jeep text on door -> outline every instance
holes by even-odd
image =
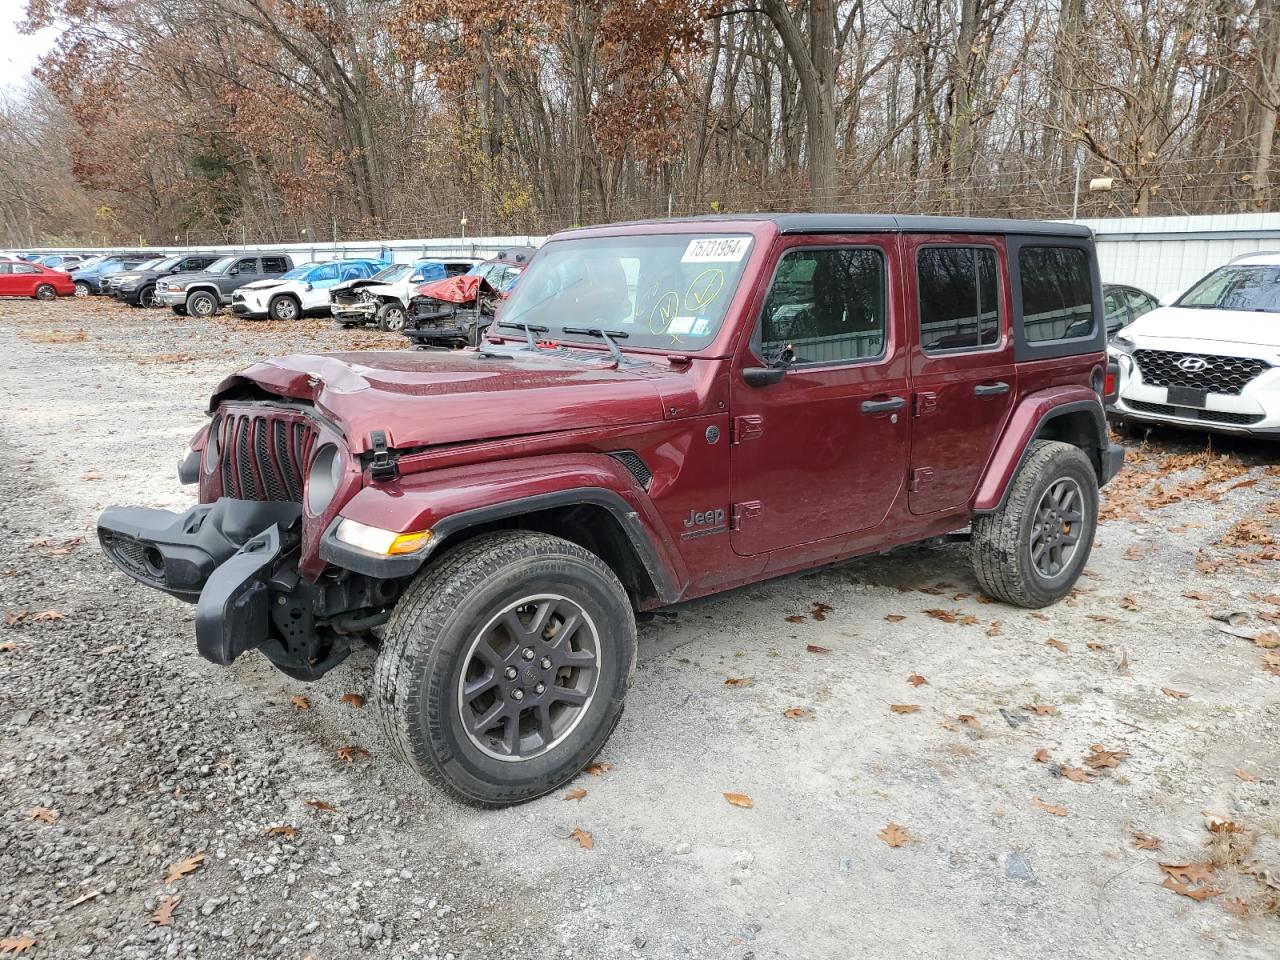
[[[1107,377],[1098,268],[1089,231],[1061,224],[872,216],[779,215],[624,224],[560,233],[540,249],[477,349],[285,356],[256,364],[221,383],[209,404],[210,423],[194,439],[180,475],[199,489],[199,504],[182,515],[146,508],[108,508],[99,522],[102,548],[130,577],[196,604],[196,648],[216,664],[256,649],[293,678],[314,679],[337,665],[357,642],[379,645],[375,698],[392,746],[429,780],[476,804],[516,803],[554,790],[593,758],[618,720],[635,661],[634,612],[968,528],[978,582],[996,599],[1040,607],[1068,593],[1090,553],[1100,487],[1118,470],[1123,452],[1107,440],[1101,396]]]

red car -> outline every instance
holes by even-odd
[[[0,296],[31,297],[42,300],[53,300],[60,296],[71,296],[74,292],[74,284],[68,273],[33,263],[16,260],[0,260]]]
[[[926,217],[772,214],[607,226],[561,233],[539,249],[477,348],[283,356],[254,364],[219,385],[178,475],[197,489],[200,503],[183,514],[144,507],[109,507],[97,521],[103,550],[131,578],[194,603],[197,651],[219,665],[255,649],[292,678],[316,680],[363,641],[380,648],[370,691],[394,750],[431,781],[472,803],[500,806],[547,794],[591,762],[617,722],[636,661],[635,613],[926,539],[966,531],[977,586],[994,600],[1035,609],[1067,596],[1090,555],[1102,486],[1121,468],[1123,449],[1109,441],[1103,410],[1116,376],[1107,359],[1099,271],[1091,232],[1070,224]],[[737,620],[745,642],[770,643],[774,631],[726,603],[706,609]],[[933,578],[952,555],[931,556]]]

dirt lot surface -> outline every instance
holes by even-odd
[[[248,361],[274,353],[399,344],[394,337],[336,332],[325,320],[271,326],[220,318],[204,323],[104,303],[0,301],[0,937],[32,957],[539,958],[1280,957],[1280,649],[1265,631],[1280,630],[1280,448],[1164,434],[1132,449],[1131,466],[1110,489],[1094,555],[1074,597],[1039,614],[981,601],[962,544],[920,546],[687,604],[642,623],[640,663],[624,717],[578,801],[556,795],[511,810],[480,812],[434,794],[395,763],[358,695],[368,693],[373,657],[365,652],[310,687],[287,679],[253,654],[223,670],[196,657],[191,608],[136,586],[97,553],[93,519],[109,502],[188,507],[174,470],[215,382]],[[1212,614],[1239,612],[1232,636]],[[750,809],[726,802],[726,792],[750,796]],[[591,850],[569,836],[577,828],[592,836]]]

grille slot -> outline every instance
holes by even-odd
[[[1239,395],[1249,382],[1271,367],[1267,362],[1259,359],[1221,355],[1185,353],[1160,350],[1141,349],[1134,352],[1134,360],[1140,370],[1144,383],[1155,386],[1184,386],[1227,395]],[[1190,371],[1179,368],[1178,364],[1189,359],[1203,360],[1205,364],[1203,369]]]
[[[220,467],[224,495],[239,499],[302,502],[303,472],[315,435],[309,426],[293,417],[231,410],[225,413],[220,424],[222,457]]]
[[[647,488],[652,478],[651,472],[640,455],[633,450],[614,451],[609,455],[621,463],[635,478],[642,487]]]
[[[1244,426],[1255,424],[1263,420],[1265,415],[1261,414],[1249,414],[1189,408],[1181,408],[1170,405],[1153,403],[1125,399],[1125,404],[1135,411],[1184,419],[1197,419],[1201,421]]]

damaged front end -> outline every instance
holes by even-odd
[[[403,585],[400,580],[371,577],[322,563],[317,556],[318,537],[344,493],[360,486],[361,463],[336,452],[340,442],[330,426],[311,416],[307,405],[275,402],[238,402],[222,405],[179,472],[185,482],[199,481],[202,502],[182,513],[143,507],[107,507],[98,520],[98,536],[103,551],[118,568],[138,582],[196,605],[196,642],[201,657],[225,666],[247,651],[258,650],[283,672],[299,680],[313,681],[343,661],[357,640],[372,640],[370,630],[386,621]],[[324,470],[332,506],[318,509],[307,498],[307,479],[317,460],[338,465]]]

